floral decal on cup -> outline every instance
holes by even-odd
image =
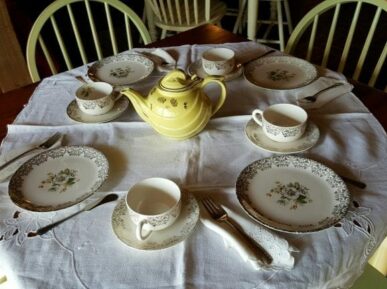
[[[264,129],[268,132],[267,133],[271,134],[275,136],[283,134],[282,135],[285,137],[298,136],[296,135],[300,134],[300,130],[302,130],[302,127],[285,128],[285,129],[266,123],[266,125]]]
[[[291,182],[287,184],[283,184],[276,180],[276,186],[270,190],[270,192],[266,194],[268,197],[272,197],[275,195],[279,195],[279,199],[277,201],[280,205],[287,206],[290,204],[290,209],[293,210],[297,209],[299,205],[304,205],[313,202],[309,195],[309,188],[302,185],[298,182]]]
[[[66,191],[69,187],[73,185],[80,180],[77,176],[77,170],[71,169],[66,168],[66,169],[60,171],[56,174],[51,172],[48,173],[48,178],[40,182],[39,188],[43,188],[47,186],[48,187],[48,191],[57,192],[61,193]]]
[[[82,104],[83,108],[86,110],[93,110],[97,108],[98,106],[101,110],[102,109],[110,105],[111,105],[112,101],[110,98],[104,98],[91,102],[87,101],[83,101]]]
[[[267,72],[267,75],[270,80],[275,81],[290,81],[296,74],[294,73],[290,73],[290,72],[286,70],[277,69],[272,71]]]

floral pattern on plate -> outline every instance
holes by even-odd
[[[246,79],[253,84],[262,88],[276,90],[281,90],[294,89],[305,86],[310,83],[318,77],[317,70],[315,66],[305,60],[289,56],[271,56],[257,59],[250,62],[244,67],[244,74]]]
[[[154,231],[150,237],[144,241],[139,241],[136,237],[136,232],[135,234],[136,227],[130,219],[124,198],[119,201],[112,215],[112,224],[113,230],[116,235],[122,242],[130,247],[141,250],[158,250],[167,248],[175,245],[186,239],[193,231],[199,219],[199,206],[194,196],[188,192],[182,190],[182,205],[180,214],[176,221],[171,226],[159,231]]]
[[[35,156],[23,164],[15,173],[12,177],[9,184],[9,194],[13,202],[20,207],[28,210],[41,212],[59,210],[73,205],[82,201],[94,193],[104,182],[108,178],[109,165],[105,156],[100,152],[93,148],[85,146],[65,146],[45,151]],[[77,172],[72,176],[71,172]]]
[[[313,160],[292,156],[284,155],[257,160],[246,167],[239,175],[236,185],[236,193],[239,201],[244,209],[253,219],[270,228],[281,231],[293,233],[305,233],[318,231],[332,226],[341,220],[347,212],[350,202],[350,194],[343,180],[331,169]],[[276,193],[286,198],[273,198]],[[291,209],[284,210],[284,206],[289,205]]]
[[[88,77],[94,81],[103,81],[115,86],[120,86],[132,84],[141,80],[145,78],[151,74],[154,69],[154,63],[148,58],[142,55],[138,54],[130,54],[125,53],[114,56],[108,57],[99,61],[95,62],[88,70]]]
[[[52,172],[48,172],[47,177],[46,179],[42,180],[39,186],[39,188],[43,188],[48,187],[48,191],[52,191],[55,192],[59,191],[60,193],[64,192],[70,187],[79,181],[78,174],[78,170],[66,168],[61,170],[57,173]]]
[[[248,139],[256,146],[266,151],[281,154],[299,153],[309,149],[315,145],[319,139],[320,133],[318,128],[313,122],[309,121],[302,137],[294,141],[290,142],[285,142],[283,143],[274,141],[268,138],[265,134],[261,126],[255,123],[255,121],[251,118],[246,125],[245,129],[245,133]]]

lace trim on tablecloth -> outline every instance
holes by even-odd
[[[76,269],[77,268],[73,250],[70,249],[63,244],[56,236],[53,229],[42,235],[36,235],[31,233],[42,227],[52,223],[52,218],[56,213],[46,213],[43,217],[41,214],[33,213],[26,211],[15,211],[11,217],[2,221],[5,226],[0,226],[0,245],[11,247],[12,245],[21,246],[29,239],[38,237],[44,240],[53,240],[62,248],[70,254],[75,277],[82,286],[82,288],[88,288],[84,282],[81,279]]]
[[[26,211],[15,211],[11,217],[2,221],[5,226],[0,226],[0,243],[9,243],[13,241],[18,246],[22,246],[27,239],[34,237],[28,233],[35,231],[39,228],[51,223],[53,214],[46,215],[36,214],[30,213]],[[45,239],[53,239],[53,234],[51,230],[45,234],[40,236],[40,238]]]
[[[366,262],[376,245],[375,228],[374,224],[368,216],[372,209],[365,207],[361,207],[357,201],[353,200],[345,217],[338,223],[334,226],[342,229],[347,237],[353,234],[355,230],[359,232],[365,236],[368,240],[363,250],[362,262]]]

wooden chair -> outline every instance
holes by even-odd
[[[161,35],[161,39],[165,38],[168,31],[182,32],[207,23],[212,23],[220,25],[220,22],[226,13],[227,7],[225,3],[217,0],[145,0],[147,5],[148,5],[153,13],[153,21],[154,25],[162,30]]]
[[[151,42],[150,34],[142,21],[134,11],[119,0],[57,0],[52,3],[39,15],[34,24],[29,35],[26,52],[28,69],[33,82],[40,80],[36,55],[38,42],[43,53],[51,74],[55,74],[59,71],[72,69],[75,65],[79,66],[104,57],[117,54],[118,52],[133,48],[136,44],[134,36],[142,40],[143,44],[147,44]],[[40,68],[44,66],[39,63]],[[62,58],[57,57],[60,54]]]
[[[247,10],[246,6],[248,5],[250,10],[242,13],[247,13],[248,34],[250,29],[252,35],[247,35],[249,39],[261,43],[272,45],[278,45],[281,51],[284,51],[286,42],[285,38],[293,32],[293,28],[288,0],[253,0],[255,1],[239,0],[242,1],[241,6],[242,11]],[[269,17],[264,17],[261,12],[258,15],[258,10],[261,10],[259,4],[264,4],[269,7],[270,10]],[[242,23],[240,19],[241,15],[238,15],[235,26],[234,27],[234,34],[238,29],[240,32]],[[286,26],[288,34],[285,37],[285,26]],[[273,28],[277,28],[277,33],[272,32]]]
[[[386,67],[385,63],[387,52],[387,14],[387,0],[326,0],[316,6],[304,16],[295,28],[288,41],[285,52],[302,57],[313,63],[341,72],[354,80],[366,83],[370,86],[387,90]]]

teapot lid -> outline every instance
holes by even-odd
[[[161,79],[159,85],[162,90],[164,90],[172,92],[179,92],[191,89],[191,88],[199,82],[200,82],[200,79],[195,75],[191,78],[187,77],[187,75],[183,70],[179,69],[175,69],[167,74],[164,78]]]

